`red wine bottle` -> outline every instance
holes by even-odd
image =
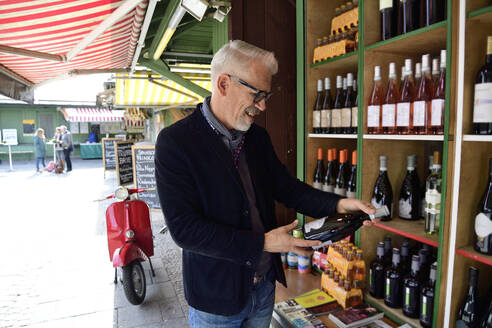
[[[473,122],[474,134],[491,135],[492,133],[492,36],[488,36],[487,41],[487,48],[486,63],[481,68],[477,74],[475,81],[475,94],[474,99]]]
[[[420,217],[420,209],[421,201],[419,180],[416,171],[416,155],[408,155],[407,158],[407,173],[403,181],[402,186],[400,190],[399,205],[399,217],[406,220],[418,220]]]
[[[357,152],[355,149],[352,153],[352,160],[351,173],[347,186],[347,192],[346,194],[347,198],[356,198],[356,189],[357,169]]]
[[[475,218],[475,230],[476,238],[475,249],[479,252],[490,255],[492,255],[492,158],[489,158],[489,178],[486,189],[479,204],[478,209],[478,213]]]
[[[386,40],[396,36],[393,15],[394,17],[394,12],[395,8],[393,6],[393,0],[379,0],[379,8],[381,15],[381,39]]]
[[[313,133],[318,134],[322,133],[321,128],[321,113],[323,101],[323,96],[322,91],[323,89],[322,80],[318,80],[317,83],[317,94],[314,108],[313,109]]]
[[[400,308],[402,305],[402,301],[403,297],[402,292],[402,284],[403,282],[401,269],[400,264],[400,250],[396,248],[393,248],[393,252],[392,263],[391,267],[386,270],[385,275],[385,294],[384,301],[387,306],[394,308]]]
[[[380,156],[380,170],[379,175],[374,186],[372,199],[371,202],[374,207],[379,208],[383,206],[387,206],[390,210],[389,215],[382,218],[383,221],[388,221],[392,219],[393,209],[393,193],[392,189],[387,173],[387,156]]]
[[[419,308],[420,299],[419,295],[420,291],[419,270],[419,257],[415,255],[412,258],[411,269],[410,273],[403,280],[403,305],[402,310],[405,315],[412,318],[419,318]]]
[[[323,134],[327,134],[331,132],[331,111],[333,104],[332,98],[331,95],[331,87],[330,78],[326,77],[324,81],[324,89],[325,87],[324,98],[321,113],[321,129]]]
[[[334,193],[339,195],[342,196],[346,196],[347,186],[347,176],[348,168],[347,153],[345,150],[341,150],[340,153],[340,164],[336,181],[336,184],[334,189]]]
[[[384,261],[385,269],[391,266],[392,260],[392,243],[391,245],[392,240],[391,237],[387,236],[384,239]]]
[[[377,246],[377,258],[370,264],[369,279],[369,291],[372,296],[381,300],[384,296],[384,275],[385,271],[384,256],[384,242],[379,242]]]
[[[424,284],[421,290],[420,297],[420,303],[421,307],[419,320],[422,326],[426,328],[432,327],[433,321],[433,317],[435,290],[435,286],[437,267],[437,263],[433,263],[430,272],[428,282]]]
[[[459,311],[456,323],[456,327],[465,327],[474,328],[478,326],[479,322],[479,312],[478,281],[478,270],[473,267],[469,267],[469,273],[468,292],[466,298]]]
[[[351,121],[352,109],[354,101],[354,97],[353,84],[354,82],[352,73],[347,73],[347,88],[344,103],[342,110],[342,131],[344,134],[348,134],[352,133],[351,125]]]
[[[317,164],[313,179],[313,187],[317,189],[322,190],[323,178],[324,174],[323,153],[323,152],[322,148],[318,148],[317,163]]]
[[[408,239],[405,239],[400,249],[400,264],[402,269],[402,273],[405,275],[409,273],[411,270],[411,260],[412,260],[409,253],[409,243]]]
[[[337,87],[334,104],[333,103],[331,129],[332,133],[338,134],[342,133],[342,126],[341,128],[342,116],[341,112],[343,105],[343,92],[342,88],[343,84],[343,80],[342,76],[337,76],[337,80],[336,87]]]
[[[327,166],[323,184],[322,190],[326,192],[334,192],[334,188],[336,183],[336,178],[333,171],[334,171],[337,164],[335,161],[333,153],[335,149],[328,149],[327,156]]]

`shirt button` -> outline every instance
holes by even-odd
[[[251,262],[248,260],[247,262],[246,260],[246,265],[249,266],[251,266]]]

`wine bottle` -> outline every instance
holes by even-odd
[[[411,257],[409,253],[409,243],[408,239],[405,239],[400,249],[400,263],[403,275],[404,274],[405,275],[409,273],[411,269]]]
[[[336,177],[334,177],[334,173],[333,172],[337,163],[335,163],[333,153],[333,149],[328,149],[327,156],[327,166],[323,184],[322,190],[326,192],[334,192],[334,188],[336,181]]]
[[[317,83],[317,94],[314,108],[313,109],[313,133],[317,134],[321,133],[321,112],[323,100],[322,89],[323,88],[322,84],[322,80],[318,80]]]
[[[342,80],[342,76],[337,76],[337,89],[334,103],[332,111],[332,120],[331,125],[333,133],[338,134],[342,133],[341,132],[341,110],[343,106],[343,95],[342,84],[343,84]]]
[[[478,271],[475,267],[470,267],[469,271],[468,292],[465,300],[461,307],[460,307],[456,323],[456,327],[465,327],[474,328],[478,326],[479,322],[479,315],[478,282]]]
[[[387,306],[394,308],[400,308],[402,304],[402,282],[403,282],[401,273],[400,262],[400,250],[396,248],[393,248],[393,252],[392,263],[391,267],[386,270],[385,277],[385,294],[384,301]]]
[[[425,219],[425,210],[426,206],[425,201],[426,183],[427,179],[432,172],[433,160],[433,155],[431,155],[429,156],[428,169],[427,173],[425,176],[423,181],[424,181],[421,185],[421,204],[420,208],[421,212],[420,217],[421,215],[421,219]]]
[[[379,0],[379,8],[381,15],[381,39],[386,40],[396,36],[394,27],[393,22],[393,13],[394,9],[392,0]]]
[[[344,102],[346,98],[347,92],[347,77],[343,77],[342,84],[343,88],[342,86],[342,107],[344,104]]]
[[[388,214],[387,206],[376,210],[375,214],[369,214],[362,212],[358,212],[346,214],[340,214],[335,218],[325,218],[314,220],[304,224],[303,228],[304,238],[308,240],[316,240],[323,241],[321,245],[311,247],[314,249],[318,249],[342,239],[348,236],[358,230],[362,226],[364,221],[381,217]]]
[[[435,286],[437,267],[437,263],[433,263],[430,270],[429,279],[427,283],[423,285],[420,295],[420,302],[421,306],[420,315],[420,322],[423,327],[428,328],[432,327],[433,321],[434,299],[435,295],[434,290],[435,290]]]
[[[318,148],[317,160],[317,164],[313,179],[313,187],[317,189],[322,190],[323,178],[324,174],[323,153],[323,152],[322,148]]]
[[[478,207],[478,213],[475,218],[475,232],[476,236],[475,249],[479,252],[490,255],[492,255],[492,158],[489,158],[489,177],[488,181],[487,186]]]
[[[344,105],[342,109],[342,133],[347,134],[351,133],[351,116],[354,98],[353,85],[353,74],[348,72],[347,77],[347,87],[346,94],[344,102]]]
[[[330,88],[331,89],[330,77],[326,77],[324,81],[324,98],[321,113],[321,129],[322,133],[326,134],[330,133],[331,129],[331,110],[333,105]]]
[[[357,168],[357,152],[355,149],[352,153],[352,161],[351,172],[350,177],[348,181],[347,188],[346,197],[349,198],[356,198],[356,188]]]
[[[492,36],[488,36],[487,41],[487,48],[486,63],[481,68],[477,74],[475,81],[475,94],[474,99],[473,122],[474,134],[491,135],[492,133]]]
[[[415,84],[416,88],[420,85],[420,81],[422,76],[422,64],[417,62],[415,65],[415,76],[414,81],[415,79]]]
[[[422,77],[419,84],[417,93],[416,100],[413,107],[413,126],[415,134],[427,134],[427,113],[430,113],[432,107],[431,106],[432,98],[434,93],[433,88],[434,90],[430,68],[430,54],[422,55]]]
[[[412,69],[412,59],[405,59],[405,65],[404,80],[401,93],[400,98],[397,104],[397,110],[396,108],[397,116],[397,134],[411,134],[413,131],[413,103],[415,99],[415,88]]]
[[[438,58],[434,58],[432,62],[432,77],[434,85],[436,86],[438,82],[440,73],[439,66],[439,60]]]
[[[400,190],[399,205],[399,218],[407,220],[418,220],[420,217],[420,205],[421,201],[420,192],[420,188],[419,184],[418,177],[416,177],[416,155],[408,155],[407,158],[407,173],[403,181],[402,186]]]
[[[489,291],[488,296],[489,294],[489,299],[488,306],[482,317],[480,321],[479,328],[491,328],[492,326],[492,288],[490,288]]]
[[[381,78],[381,66],[374,66],[374,83],[370,98],[369,103],[367,110],[367,133],[372,134],[378,134],[382,133],[381,118],[381,112],[382,106],[384,101],[383,86]]]
[[[336,184],[334,189],[334,193],[339,195],[342,196],[346,196],[347,186],[347,171],[348,167],[347,160],[347,153],[343,150],[341,151],[340,152],[340,162],[337,179],[336,180]]]
[[[441,196],[441,168],[440,153],[437,151],[435,151],[433,156],[434,164],[433,162],[432,172],[429,176],[426,181],[426,191],[425,198],[426,202],[425,215],[425,232],[428,234],[433,234],[439,232],[440,218]]]
[[[389,215],[382,218],[383,221],[388,221],[392,219],[393,209],[393,194],[392,189],[387,173],[387,156],[380,156],[380,170],[379,175],[374,186],[372,199],[371,202],[374,207],[379,208],[386,205],[389,209]]]
[[[439,79],[437,83],[435,89],[435,93],[431,105],[431,112],[428,116],[428,133],[433,134],[444,134],[444,119],[445,97],[446,66],[446,50],[441,50],[440,71]]]
[[[415,12],[414,14],[415,6],[415,0],[400,0],[400,8],[401,12],[399,16],[401,17],[401,21],[399,23],[399,32],[400,34],[404,34],[410,32],[414,29],[414,25]]]
[[[377,258],[370,264],[369,281],[369,291],[372,296],[376,298],[380,299],[384,297],[384,283],[385,279],[384,276],[385,272],[384,255],[384,242],[379,242],[377,246]]]
[[[390,63],[389,68],[389,79],[386,97],[384,104],[382,106],[382,129],[384,134],[394,134],[396,131],[396,104],[399,98],[399,94],[395,63]]]
[[[355,99],[352,107],[351,116],[351,128],[350,133],[353,134],[357,134],[358,132],[358,99],[357,84],[357,80],[358,79],[354,80],[353,88],[355,96]]]
[[[437,4],[438,0],[425,0],[423,1],[424,3],[422,9],[422,15],[423,19],[422,20],[423,26],[428,26],[438,22],[439,21],[439,17],[438,12],[439,12]]]
[[[419,275],[419,257],[414,255],[412,258],[411,269],[410,273],[403,280],[403,293],[404,293],[402,310],[405,315],[412,318],[419,318],[419,308],[420,299],[419,295],[421,287],[418,275]]]
[[[430,256],[429,252],[425,249],[421,248],[418,252],[419,261],[420,273],[420,278],[421,282],[424,282],[427,278],[429,274],[430,268],[430,263],[432,263],[430,260]]]
[[[391,241],[392,241],[391,237],[387,236],[385,236],[384,241],[384,260],[385,268],[388,268],[390,265],[391,267],[392,259],[392,246]]]
[[[404,64],[401,68],[401,73],[399,87],[399,94],[401,94],[401,93],[403,86],[405,75],[405,66]]]

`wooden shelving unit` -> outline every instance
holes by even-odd
[[[336,139],[357,139],[359,135],[355,134],[309,134],[308,137],[311,138],[317,138]]]
[[[413,221],[409,221],[396,218],[390,221],[381,222],[373,224],[378,228],[391,232],[416,241],[427,244],[433,247],[438,247],[439,242],[437,234],[430,235],[426,234],[424,230],[425,224],[423,220]]]
[[[462,256],[470,258],[478,262],[479,262],[492,266],[492,255],[485,255],[478,252],[471,246],[466,246],[464,247],[456,250],[456,253]]]
[[[326,60],[316,63],[311,64],[311,68],[319,67],[321,66],[325,67],[336,66],[343,65],[341,66],[352,65],[357,65],[358,57],[358,51],[355,51],[339,56]]]
[[[408,323],[412,327],[421,327],[418,319],[410,318],[404,315],[401,309],[397,309],[389,307],[385,304],[383,299],[379,299],[375,298],[368,293],[363,296],[365,301],[381,311],[382,311],[391,319],[399,323]]]
[[[364,134],[362,139],[383,140],[398,140],[431,141],[443,141],[445,136],[441,135],[395,135],[375,134]]]
[[[463,136],[463,141],[482,142],[492,142],[492,136],[488,135],[473,135],[469,134]]]

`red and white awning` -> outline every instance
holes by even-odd
[[[124,122],[124,110],[113,110],[97,108],[63,108],[62,111],[66,121],[71,122]]]
[[[65,55],[120,6],[125,0],[0,0],[0,45],[7,46],[58,55]],[[137,44],[147,5],[149,0],[142,0],[137,6],[103,33],[74,58],[68,62],[59,62],[4,53],[0,53],[0,64],[20,75],[37,84],[41,82],[58,76],[76,69],[125,69],[130,67]]]

